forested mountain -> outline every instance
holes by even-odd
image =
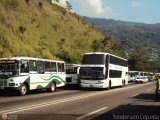
[[[50,3],[49,0],[0,0],[0,58],[5,57],[21,56],[36,57],[55,59],[63,60],[68,63],[81,63],[82,57],[84,53],[89,52],[107,52],[112,53],[119,56],[124,57],[131,61],[130,68],[132,67],[133,69],[140,70],[152,69],[158,66],[154,62],[150,64],[151,54],[147,54],[147,56],[141,56],[141,59],[137,59],[140,53],[147,53],[146,46],[150,47],[150,51],[159,50],[159,40],[160,24],[151,25],[132,23],[111,20],[99,19],[84,18],[61,7]],[[134,49],[126,52],[124,49],[127,50],[131,48],[134,41],[144,41],[145,45],[137,44]],[[135,55],[137,49],[137,48],[142,51]],[[140,68],[138,67],[142,65],[146,67]],[[91,24],[87,21],[92,21]],[[104,31],[105,35],[102,33]],[[98,31],[101,30],[102,32]]]
[[[64,60],[67,62],[81,62],[82,56],[85,52],[92,52],[92,42],[95,40],[99,40],[104,39],[104,35],[100,32],[99,32],[84,20],[78,15],[70,12],[63,8],[49,2],[49,0],[0,0],[0,57],[24,56],[38,57]]]
[[[116,39],[122,44],[126,51],[127,51],[132,48],[135,43],[140,42],[144,43],[146,49],[155,57],[159,54],[160,54],[160,23],[154,24],[148,24],[131,22],[127,22],[110,19],[104,19],[92,18],[84,17],[84,19],[86,19],[88,21],[99,30],[103,32],[106,36],[112,36]]]

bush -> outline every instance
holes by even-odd
[[[66,10],[66,9],[57,5],[56,4],[56,9],[60,11],[63,15],[65,15],[67,11]]]
[[[63,50],[59,52],[56,54],[56,58],[57,57],[69,63],[73,62],[72,61],[71,57],[70,57],[68,52]]]
[[[18,0],[6,0],[5,2],[8,7],[16,9],[18,6]]]
[[[26,3],[29,4],[29,0],[25,0]]]
[[[23,26],[19,26],[19,31],[23,34],[26,30],[27,29]]]
[[[43,3],[41,2],[39,2],[39,7],[42,8],[43,8]]]

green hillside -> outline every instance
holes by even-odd
[[[146,49],[152,54],[153,58],[158,59],[160,58],[160,28],[160,24],[146,24],[142,23],[128,22],[116,20],[110,19],[105,19],[93,18],[83,17],[99,30],[103,32],[104,34],[108,36],[112,36],[119,41],[125,50],[127,51],[133,48],[134,44],[140,42],[144,43]],[[157,58],[158,56],[159,58]]]
[[[92,42],[96,40],[100,40],[104,39],[104,35],[98,31],[76,14],[68,12],[64,8],[58,7],[60,6],[50,4],[47,0],[0,0],[0,44],[0,57],[23,56],[41,57],[46,58],[63,59],[67,62],[80,62],[83,54],[86,52],[92,52]]]
[[[118,41],[119,41],[120,45],[114,45],[113,49],[117,48],[117,46],[122,47],[123,50],[127,53],[126,55],[128,60],[129,70],[131,70],[136,71],[134,70],[141,71],[147,71],[160,72],[160,65],[159,61],[160,55],[160,24],[148,24],[142,23],[128,22],[110,19],[93,18],[85,17],[83,18],[89,22],[100,31],[104,33],[107,36],[111,36]],[[105,44],[105,49],[108,48],[108,44],[107,47]],[[116,53],[115,49],[112,53]],[[101,43],[104,45],[104,44],[103,40]],[[99,42],[95,42],[98,43],[100,43]],[[94,45],[97,46],[97,45],[98,44]]]

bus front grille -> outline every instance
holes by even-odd
[[[3,87],[3,81],[0,81],[0,87]]]
[[[6,88],[7,84],[7,80],[4,80],[4,85]]]
[[[72,82],[72,79],[70,78],[66,78],[66,82]]]

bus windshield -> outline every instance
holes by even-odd
[[[105,55],[103,54],[87,54],[85,55],[84,55],[83,59],[82,64],[105,64]]]
[[[133,77],[137,76],[138,74],[138,72],[133,72],[135,73],[130,73],[130,76]]]
[[[18,71],[18,67],[19,69],[18,64],[17,62],[12,62],[14,61],[10,62],[12,61],[2,61],[4,62],[0,61],[0,75],[15,75]]]
[[[104,79],[103,70],[105,68],[101,67],[82,67],[80,70],[80,75],[81,79],[90,80],[103,80]]]
[[[79,68],[75,67],[69,67],[71,68],[66,68],[66,74],[77,74],[77,69]]]

